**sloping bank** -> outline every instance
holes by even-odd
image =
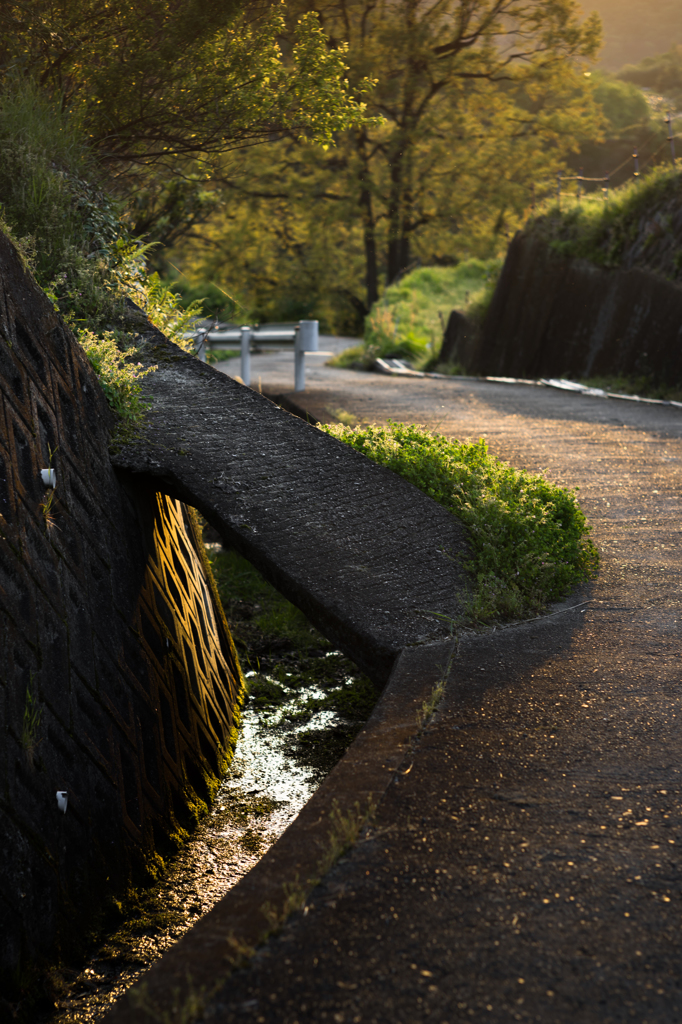
[[[472,351],[460,354],[468,372],[485,375],[532,377],[565,376],[584,378],[604,376],[644,377],[657,387],[674,388],[682,382],[682,175],[668,172],[653,175],[644,182],[618,191],[608,203],[598,198],[563,210],[555,209],[536,219],[513,239],[487,315]]]

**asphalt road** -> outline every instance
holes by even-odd
[[[229,982],[204,1013],[206,1022],[355,1022],[538,1022],[671,1024],[682,1021],[682,802],[681,531],[682,410],[593,398],[522,385],[389,378],[315,366],[304,395],[290,395],[316,417],[353,416],[359,421],[410,420],[460,438],[486,436],[492,453],[579,491],[603,560],[597,581],[567,602],[574,609],[463,644],[437,714],[379,806],[374,825],[313,892],[306,907]],[[285,379],[260,371],[263,391],[281,392]]]

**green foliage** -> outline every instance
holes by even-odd
[[[594,98],[600,104],[609,123],[608,134],[617,134],[636,125],[648,125],[650,118],[650,110],[645,97],[639,88],[629,82],[602,73],[594,75]]]
[[[98,335],[83,328],[79,333],[79,340],[98,378],[110,405],[121,417],[135,422],[140,420],[146,407],[140,396],[141,389],[140,382],[146,375],[156,370],[156,366],[143,367],[141,362],[134,362],[136,351],[133,347],[129,353],[121,350],[122,339],[111,331]]]
[[[386,288],[381,299],[373,307],[365,321],[364,344],[344,351],[330,361],[331,365],[369,367],[375,359],[391,357],[409,360],[421,369],[436,363],[449,313],[455,308],[475,319],[481,318],[490,300],[501,265],[500,259],[483,260],[472,258],[452,267],[420,267]]]
[[[146,253],[153,245],[142,246],[139,239],[118,238],[112,248],[110,260],[107,287],[114,299],[131,298],[146,314],[151,322],[177,345],[188,352],[193,351],[193,340],[183,338],[184,334],[191,330],[194,320],[203,314],[203,306],[200,298],[185,304],[170,284],[162,280],[157,272],[148,274],[145,259]]]
[[[193,342],[182,337],[202,310],[201,302],[186,303],[157,275],[147,273],[146,258],[152,247],[128,236],[119,217],[121,205],[99,186],[94,161],[73,118],[52,104],[31,82],[14,81],[0,91],[0,185],[3,220],[37,280],[77,334],[102,385],[111,407],[125,419],[139,421],[145,408],[140,399],[140,381],[151,369],[142,370],[131,335],[126,333],[124,318],[125,300],[130,297],[164,333],[189,352]]]
[[[577,153],[569,157],[568,162],[573,174],[602,180],[608,174],[610,190],[632,180],[635,169],[633,154],[637,153],[640,172],[645,172],[666,159],[665,130],[662,114],[656,113],[657,102],[650,94],[646,95],[634,84],[603,72],[592,72],[589,78],[594,101],[601,107],[604,116],[601,139],[583,140]],[[581,182],[563,181],[562,191],[601,192],[603,181]],[[549,180],[543,184],[551,193],[553,183]]]
[[[563,597],[573,585],[595,573],[599,554],[589,538],[589,527],[573,492],[550,483],[541,476],[520,471],[489,455],[485,441],[464,444],[415,426],[392,423],[388,426],[353,428],[341,426],[319,427],[382,465],[387,466],[458,516],[468,529],[473,556],[470,567],[476,582],[471,608],[472,617],[483,621],[516,617],[541,612],[548,601]]]
[[[682,44],[677,44],[665,52],[653,57],[646,57],[637,64],[624,66],[619,73],[619,78],[626,82],[650,89],[665,96],[679,106],[682,106]]]
[[[242,317],[245,323],[249,323],[248,311],[244,310],[238,301],[218,286],[210,282],[203,282],[199,284],[193,284],[183,278],[169,274],[165,277],[171,288],[178,296],[179,301],[183,308],[188,308],[200,302],[203,317],[221,321],[231,322]]]
[[[246,612],[250,626],[263,635],[284,639],[304,650],[319,643],[321,638],[313,629],[303,613],[279,594],[246,559],[233,550],[221,550],[211,555],[211,565],[216,581],[219,593],[229,621],[236,615],[240,617]]]
[[[66,298],[70,291],[78,292],[78,281],[87,273],[94,274],[84,260],[95,260],[114,240],[120,230],[119,205],[99,187],[96,171],[82,134],[73,119],[54,105],[29,81],[13,80],[0,89],[0,182],[1,214],[32,268],[40,284],[45,287],[54,282]]]
[[[397,337],[402,338],[407,331],[421,339],[422,356],[429,348],[434,355],[439,350],[443,332],[450,312],[455,308],[467,314],[481,302],[488,292],[490,283],[496,280],[501,264],[499,259],[483,260],[472,258],[452,267],[427,267],[419,268],[406,275],[398,282],[387,287],[379,303],[373,308],[366,322],[371,328],[374,318],[383,309],[389,310],[396,326]]]
[[[597,196],[586,197],[580,203],[564,199],[560,208],[554,203],[548,203],[543,213],[528,225],[528,229],[549,241],[552,249],[560,255],[585,258],[600,266],[617,267],[628,256],[629,265],[636,262],[662,272],[672,279],[682,277],[682,263],[675,258],[679,247],[670,244],[673,239],[669,222],[670,216],[682,203],[682,174],[661,166],[642,179],[629,183],[611,192],[607,203]],[[659,238],[662,242],[660,258],[657,252]]]
[[[336,148],[323,150],[289,134],[266,151],[250,150],[238,160],[231,156],[222,175],[226,201],[206,226],[203,237],[186,242],[173,258],[193,280],[214,280],[256,312],[258,319],[290,319],[313,315],[328,329],[353,336],[362,331],[364,318],[380,297],[383,283],[391,284],[418,261],[427,266],[451,264],[469,256],[490,257],[500,254],[508,237],[527,214],[532,184],[553,175],[585,138],[598,136],[603,119],[581,68],[597,51],[599,28],[594,18],[580,22],[574,0],[531,3],[513,0],[502,8],[492,0],[417,5],[410,0],[352,0],[341,7],[328,0],[317,6],[330,37],[348,44],[349,79],[354,88],[370,75],[378,80],[367,100],[369,112],[384,119],[338,135]],[[293,0],[291,17],[306,6],[299,0]],[[430,337],[416,328],[414,341]],[[523,54],[515,44],[524,37]]]
[[[328,145],[334,132],[364,123],[364,108],[346,82],[343,47],[330,48],[315,13],[304,11],[294,24],[285,60],[279,41],[284,34],[284,13],[280,4],[256,6],[233,0],[209,4],[199,0],[126,0],[105,5],[96,0],[5,0],[0,8],[0,67],[21,67],[77,114],[101,158],[130,172],[130,163],[155,163],[165,167],[178,155],[204,155],[261,140],[288,128]]]

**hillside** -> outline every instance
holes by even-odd
[[[551,250],[563,255],[585,258],[600,267],[629,269],[640,268],[653,272],[668,281],[682,282],[682,173],[665,169],[654,172],[642,181],[618,189],[606,203],[599,197],[589,198],[560,210],[556,206],[527,225],[528,232],[549,242]]]

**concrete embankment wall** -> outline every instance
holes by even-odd
[[[236,711],[241,685],[234,648],[208,573],[192,511],[111,466],[108,448],[112,418],[102,390],[81,349],[44,295],[22,268],[12,245],[0,234],[0,865],[0,992],[10,1003],[26,982],[26,969],[42,957],[67,954],[99,918],[106,895],[120,895],[130,883],[152,876],[161,866],[160,856],[173,849],[181,830],[190,826],[221,773],[235,737]],[[52,492],[41,481],[41,470],[53,466],[57,482],[49,517],[44,507]],[[58,806],[57,791],[69,793],[66,814]]]
[[[644,375],[661,385],[673,386],[682,384],[682,288],[643,268],[603,269],[583,260],[556,255],[545,240],[520,232],[512,241],[494,296],[476,344],[467,362],[468,373],[530,377],[556,376],[585,377],[608,375]]]

